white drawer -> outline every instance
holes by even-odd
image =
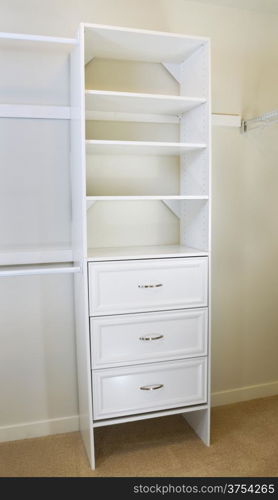
[[[135,363],[141,363],[207,355],[207,309],[189,309],[189,310],[128,315],[109,316],[90,319],[91,345],[91,359],[93,368],[98,368]]]
[[[207,367],[206,358],[197,358],[188,360],[168,362],[92,371],[93,392],[94,396],[93,403],[93,414],[95,420],[145,412],[149,412],[162,409],[200,404],[206,402],[207,396]]]
[[[89,263],[89,291],[90,315],[93,316],[133,312],[188,308],[193,307],[202,307],[207,305],[207,257],[200,258],[188,258],[162,259],[101,263]]]

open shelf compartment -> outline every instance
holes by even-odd
[[[162,62],[166,61],[175,63],[179,63],[183,61],[209,40],[203,37],[186,36],[186,35],[155,31],[109,26],[105,25],[89,24],[84,24],[85,38],[85,64],[95,57],[156,62]]]
[[[190,200],[169,200],[165,200],[101,201],[93,202],[87,212],[87,242],[88,248],[87,259],[92,260],[120,260],[126,258],[132,258],[187,256],[199,256],[208,255],[209,245],[209,230],[208,226],[209,200],[200,199]]]

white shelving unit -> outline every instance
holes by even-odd
[[[0,104],[0,177],[0,226],[2,245],[0,249],[0,277],[72,273],[74,277],[80,423],[80,428],[91,466],[95,467],[94,428],[141,419],[181,413],[208,446],[210,437],[210,183],[210,48],[208,39],[168,33],[89,24],[81,24],[77,40],[30,35],[0,33],[0,65],[3,69],[0,85],[2,100]]]
[[[210,50],[208,39],[167,33],[90,24],[82,24],[80,28],[79,79],[75,78],[75,99],[81,103],[80,122],[77,150],[81,160],[81,170],[75,195],[79,200],[79,235],[76,250],[89,274],[76,275],[77,319],[77,341],[81,430],[91,465],[95,467],[94,428],[139,419],[182,413],[204,442],[209,445],[210,409],[210,326],[209,320],[210,286]],[[191,336],[193,344],[202,336],[204,350],[188,345],[187,335]],[[124,353],[126,343],[131,351],[143,349],[141,359]],[[170,353],[175,336],[182,354],[173,357]],[[154,342],[137,342],[140,336],[153,338],[161,329],[165,330]],[[162,336],[166,347],[163,355],[159,353],[159,340]],[[145,74],[158,76],[151,83]],[[125,324],[129,325],[130,334],[125,338]],[[117,367],[110,360],[117,355]],[[152,373],[160,374],[155,383]],[[118,376],[126,383],[118,385]],[[124,407],[123,401],[130,402],[129,408]],[[160,376],[165,381],[158,385]],[[179,384],[185,378],[190,382]],[[146,352],[152,350],[151,358]]]
[[[74,52],[79,50],[79,44],[77,39],[10,33],[0,33],[0,65],[2,69],[0,110],[1,145],[0,150],[1,210],[0,225],[1,234],[0,255],[0,276],[24,276],[28,274],[37,274],[68,273],[80,271],[80,263],[73,264],[72,233],[70,218],[70,211],[75,212],[75,207],[72,203],[70,181],[71,160],[69,148],[71,131],[72,109],[70,98],[70,87],[69,70],[74,67],[73,56]]]

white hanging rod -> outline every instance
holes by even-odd
[[[263,125],[275,123],[278,121],[278,110],[273,110],[273,111],[265,113],[254,118],[246,120],[242,120],[241,128],[241,132],[244,133],[248,131],[249,126],[256,125]]]
[[[73,273],[77,273],[81,272],[81,266],[65,266],[45,265],[43,266],[13,266],[0,268],[0,277],[22,276],[33,275],[61,274]]]

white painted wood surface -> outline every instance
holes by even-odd
[[[91,343],[94,347],[91,352],[92,360],[92,368],[104,368],[108,367],[176,359],[200,356],[205,356],[207,352],[207,309],[198,309],[176,312],[175,311],[146,314],[110,316],[90,319],[90,325]]]
[[[164,416],[168,416],[180,414],[184,414],[189,413],[193,411],[196,412],[201,411],[208,408],[208,404],[202,404],[198,405],[178,408],[172,408],[168,410],[164,410],[154,411],[150,413],[141,413],[134,415],[130,415],[126,417],[108,418],[109,419],[97,420],[93,421],[93,428],[102,427],[111,425],[115,425],[125,423],[141,420],[145,420],[151,418],[159,418]]]
[[[207,257],[200,258],[162,259],[157,260],[131,261],[107,263],[89,263],[89,291],[90,315],[94,316],[132,312],[154,311],[172,309],[178,309],[207,306]]]
[[[14,247],[6,248],[2,247],[2,251],[0,253],[0,266],[24,265],[29,264],[59,263],[63,262],[68,263],[73,261],[73,253],[71,248],[65,248],[57,246],[51,247],[38,248],[34,247]]]
[[[88,248],[88,261],[107,261],[130,260],[139,259],[158,258],[181,257],[194,257],[207,256],[208,252],[188,247],[177,245],[158,245],[154,246],[115,247],[109,248],[110,247],[99,248]]]
[[[69,120],[71,116],[71,111],[69,106],[48,106],[16,104],[0,104],[0,118],[16,118],[51,119],[62,119]]]
[[[182,62],[185,58],[189,56],[202,45],[208,42],[208,38],[189,36],[181,34],[170,33],[155,31],[125,28],[114,26],[91,24],[84,24],[85,32],[85,64],[95,57],[114,59],[146,61],[155,62]]]
[[[137,114],[146,113],[165,115],[180,115],[195,107],[204,103],[206,99],[200,98],[192,98],[183,96],[165,95],[141,93],[122,92],[95,90],[86,90],[86,110],[91,110],[101,112],[126,113],[135,113]]]
[[[241,126],[241,116],[236,114],[231,114],[217,113],[213,113],[212,116],[212,125],[215,126],[227,127],[240,128]]]
[[[94,420],[139,413],[143,411],[156,411],[160,408],[164,409],[182,406],[205,403],[207,398],[207,388],[206,357],[187,360],[161,363],[157,363],[134,366],[100,370],[96,370],[92,373],[94,396]]]
[[[91,202],[102,201],[125,201],[156,200],[160,201],[167,200],[173,200],[180,201],[185,200],[189,201],[208,200],[208,196],[204,195],[188,196],[190,195],[171,195],[151,196],[153,195],[145,196],[134,196],[136,195],[128,196],[122,196],[87,196],[86,199],[88,208],[92,207],[91,206]]]
[[[178,155],[184,152],[204,149],[207,145],[203,143],[173,143],[148,141],[125,141],[103,140],[86,140],[86,150],[88,154],[100,154],[135,155]]]
[[[81,266],[65,265],[46,264],[38,266],[36,265],[14,266],[0,266],[0,277],[26,276],[35,275],[58,274],[64,274],[81,273]]]
[[[19,50],[19,51],[26,50],[32,50],[32,48],[43,50],[47,50],[52,49],[56,51],[64,51],[70,53],[73,47],[77,44],[77,40],[74,38],[67,38],[37,35],[0,32],[0,48],[5,48]]]
[[[74,284],[75,310],[76,347],[79,409],[79,422],[81,434],[91,467],[95,468],[94,435],[92,425],[92,396],[90,366],[90,347],[88,314],[88,303],[87,294],[88,290],[86,252],[87,243],[86,236],[86,202],[85,167],[85,129],[84,66],[84,34],[81,28],[78,33],[79,44],[74,50],[71,55],[72,62],[71,67],[71,105],[75,112],[72,116],[71,123],[71,164],[72,186],[72,236],[74,261],[81,262],[82,268],[82,273],[75,276]]]

